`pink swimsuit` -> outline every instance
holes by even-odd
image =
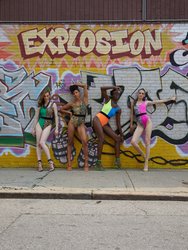
[[[134,106],[134,111],[136,118],[137,122],[145,129],[147,125],[148,119],[149,121],[149,116],[147,114],[146,105],[147,107],[146,102],[147,101],[145,101],[137,105],[136,103]]]

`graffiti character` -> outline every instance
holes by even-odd
[[[101,87],[101,92],[103,99],[104,97],[105,102],[101,111],[97,114],[96,115],[93,120],[93,127],[98,139],[98,146],[97,157],[98,159],[96,163],[96,169],[100,170],[104,170],[101,161],[101,156],[103,147],[104,139],[104,133],[105,133],[112,138],[115,142],[115,155],[116,157],[114,166],[119,168],[121,167],[120,160],[120,144],[122,140],[123,142],[123,136],[120,119],[121,113],[121,109],[118,105],[117,103],[120,96],[122,92],[122,90],[120,86],[112,86],[108,87]],[[114,116],[116,117],[116,122],[117,128],[119,135],[115,133],[112,129],[109,124],[109,119]],[[107,90],[111,90],[110,94],[112,95],[110,97],[107,93]]]
[[[40,98],[38,102],[38,107],[39,107],[36,112],[35,122],[34,124],[33,135],[36,135],[36,141],[37,145],[36,149],[38,162],[38,170],[39,172],[43,171],[43,168],[41,158],[42,149],[43,149],[47,157],[49,165],[49,171],[53,171],[54,169],[54,164],[50,156],[50,152],[48,147],[46,144],[46,142],[49,136],[55,116],[55,134],[57,137],[58,133],[58,118],[57,107],[55,103],[51,101],[50,93],[49,90],[45,90],[44,93],[42,93]]]
[[[130,129],[132,133],[133,131],[133,115],[135,115],[137,123],[137,126],[132,138],[131,143],[133,146],[137,151],[139,153],[143,156],[145,161],[144,164],[144,171],[148,171],[148,163],[150,152],[150,142],[152,130],[152,123],[150,118],[147,114],[147,106],[149,105],[153,105],[157,104],[164,103],[168,104],[175,101],[177,97],[173,97],[167,100],[162,100],[150,101],[146,101],[147,93],[143,88],[138,90],[137,98],[133,101],[131,101],[131,108],[130,125]],[[145,136],[146,154],[142,151],[138,144],[139,137],[141,136],[144,131],[145,131]]]
[[[85,126],[85,118],[87,110],[88,100],[88,94],[87,85],[79,83],[70,86],[70,91],[74,98],[74,100],[73,101],[66,104],[60,108],[60,112],[69,114],[70,116],[70,120],[68,124],[68,139],[67,156],[68,162],[67,166],[67,170],[72,170],[71,159],[71,154],[72,148],[75,129],[77,129],[79,135],[82,143],[84,154],[84,170],[88,172],[88,155],[87,136]],[[82,99],[79,88],[80,87],[84,89],[84,95]],[[72,111],[67,111],[70,110]]]

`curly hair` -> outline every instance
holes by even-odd
[[[71,93],[72,95],[76,89],[78,91],[80,92],[80,91],[77,85],[71,85],[69,88],[69,89]]]

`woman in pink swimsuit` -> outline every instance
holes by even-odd
[[[143,156],[145,160],[144,165],[144,171],[148,171],[148,163],[150,152],[150,144],[152,129],[152,122],[150,118],[147,114],[147,106],[150,105],[165,103],[171,101],[175,101],[177,97],[173,97],[167,100],[163,100],[149,101],[145,100],[146,95],[146,91],[143,89],[138,90],[138,95],[135,101],[131,102],[131,108],[130,125],[130,129],[132,133],[133,131],[133,121],[134,115],[135,115],[137,123],[137,127],[134,133],[132,138],[131,143],[133,146],[137,151],[139,153]],[[145,130],[145,138],[146,154],[142,151],[138,144],[139,139],[142,134]]]

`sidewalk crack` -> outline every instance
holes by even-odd
[[[2,232],[0,232],[0,236],[1,235],[7,231],[18,219],[23,215],[21,214],[17,216]]]
[[[51,172],[47,171],[49,172],[45,172],[47,173],[42,176],[37,178],[36,179],[37,182],[32,185],[32,189],[36,187],[37,186],[39,186],[39,183],[47,176],[49,176],[47,175]]]
[[[131,183],[134,190],[135,192],[136,190],[136,189],[132,180],[131,179],[131,178],[128,172],[127,171],[126,169],[125,172],[126,172],[129,179]]]

